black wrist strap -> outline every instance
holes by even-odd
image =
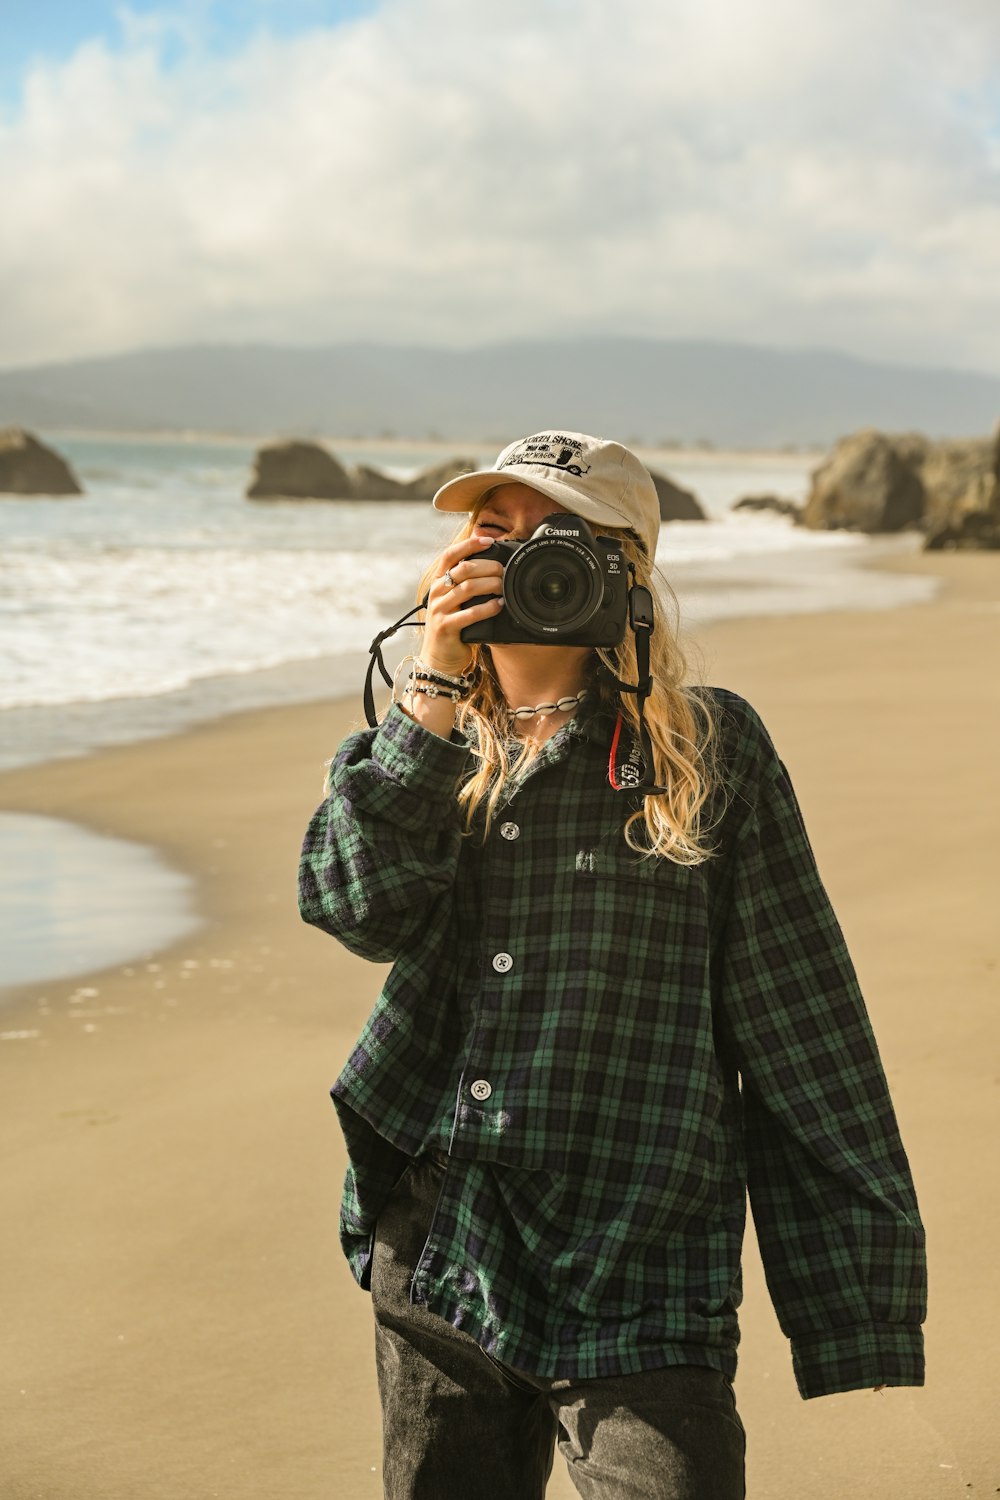
[[[426,609],[429,595],[425,594],[424,598],[393,624],[374,638],[369,648],[370,658],[366,675],[364,690],[364,706],[367,722],[372,729],[378,727],[378,721],[375,709],[373,685],[374,671],[376,664],[387,687],[393,688],[393,679],[387,671],[382,654],[382,644],[403,626],[409,624],[418,625],[423,622],[411,619],[418,611]]]

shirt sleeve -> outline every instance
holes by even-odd
[[[299,909],[304,920],[339,938],[352,951],[375,962],[391,962],[417,940],[436,902],[454,883],[462,835],[456,791],[471,754],[468,742],[457,735],[446,741],[409,718],[398,705],[392,705],[379,729],[350,735],[334,758],[328,780],[329,794],[312,818],[304,841],[299,870]]]
[[[756,792],[736,840],[722,998],[724,1021],[741,1072],[749,1195],[769,1290],[784,1334],[790,1339],[797,1385],[803,1398],[880,1385],[921,1385],[924,1377],[922,1329],[926,1305],[924,1238],[910,1172],[867,1012],[840,927],[823,888],[789,777],[761,726],[763,743]]]

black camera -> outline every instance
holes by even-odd
[[[619,542],[607,536],[594,537],[584,519],[573,514],[557,513],[546,517],[527,541],[520,543],[497,541],[473,557],[499,560],[504,566],[503,587],[504,610],[498,615],[468,626],[461,631],[461,640],[470,643],[526,643],[613,647],[623,639],[628,612],[628,566]],[[469,600],[468,608],[494,597],[487,594]]]

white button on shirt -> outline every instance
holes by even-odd
[[[506,973],[513,967],[513,958],[509,953],[503,952],[499,952],[492,958],[492,965],[495,971],[499,973]]]
[[[473,1082],[470,1087],[470,1092],[474,1099],[480,1102],[484,1102],[490,1098],[493,1092],[492,1085],[486,1080],[480,1079]]]
[[[516,840],[520,835],[520,826],[513,822],[504,822],[500,827],[500,834],[506,840]]]

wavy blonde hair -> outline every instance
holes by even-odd
[[[678,606],[674,592],[631,531],[601,525],[601,534],[615,538],[635,570],[637,582],[653,593],[655,626],[650,643],[650,669],[654,686],[645,704],[644,717],[653,752],[652,778],[666,792],[644,797],[642,807],[633,811],[624,824],[625,841],[639,853],[666,858],[681,865],[698,865],[712,856],[705,816],[714,781],[716,729],[706,698],[696,686],[685,683],[689,667],[678,637]],[[488,646],[472,643],[469,648],[478,673],[471,697],[458,705],[457,728],[469,738],[478,767],[459,790],[459,803],[465,810],[465,832],[470,835],[481,809],[486,837],[508,781],[522,775],[538,753],[538,747],[525,740],[512,754],[508,704],[500,688]],[[594,648],[590,686],[612,710],[623,715],[623,730],[638,734],[637,695],[620,692],[608,674],[631,683],[639,682],[634,634],[627,628],[621,644],[614,648]],[[417,600],[421,600],[440,570],[440,557],[430,565],[419,582]],[[458,541],[471,535],[488,491],[453,540]]]

